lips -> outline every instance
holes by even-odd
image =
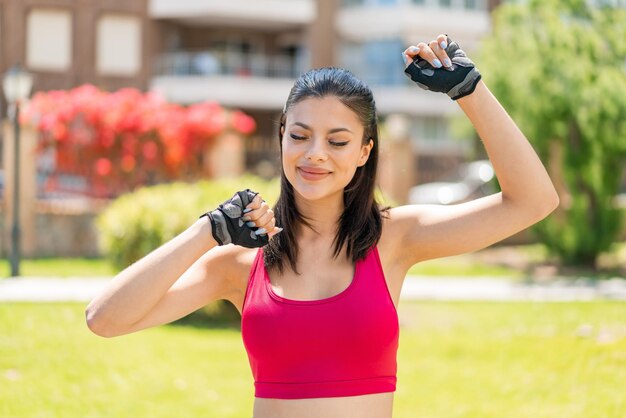
[[[320,168],[304,166],[299,167],[299,169],[305,172],[312,174],[326,174],[330,173],[330,171]]]
[[[298,167],[298,171],[302,179],[309,181],[316,181],[321,180],[326,178],[330,175],[329,171],[317,168],[305,167]],[[314,170],[317,172],[312,172]]]

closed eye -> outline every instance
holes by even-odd
[[[344,146],[348,144],[348,142],[337,142],[329,141],[331,145],[339,147]],[[302,137],[291,133],[290,136],[293,139],[298,141],[307,139],[306,137]]]

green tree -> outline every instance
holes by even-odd
[[[549,169],[561,196],[561,206],[555,214],[537,225],[535,229],[541,241],[566,264],[595,265],[598,254],[609,249],[621,230],[622,215],[615,202],[626,161],[626,9],[613,7],[594,7],[586,0],[532,0],[523,3],[505,4],[494,11],[494,33],[482,43],[478,61],[486,82],[527,136]]]

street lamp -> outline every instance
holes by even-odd
[[[19,276],[20,248],[19,202],[19,158],[20,130],[19,121],[20,105],[30,94],[33,82],[33,77],[18,64],[14,66],[4,75],[3,84],[3,90],[5,98],[9,105],[9,118],[13,118],[14,126],[14,175],[13,198],[13,220],[11,234],[11,242],[12,246],[11,257],[11,276],[15,277]]]

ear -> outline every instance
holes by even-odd
[[[282,125],[280,127],[280,137],[282,138],[284,135],[285,127],[286,126]]]
[[[359,158],[358,165],[360,167],[364,165],[367,161],[369,157],[371,151],[374,145],[374,141],[370,137],[370,140],[368,144],[361,147],[361,154]]]

